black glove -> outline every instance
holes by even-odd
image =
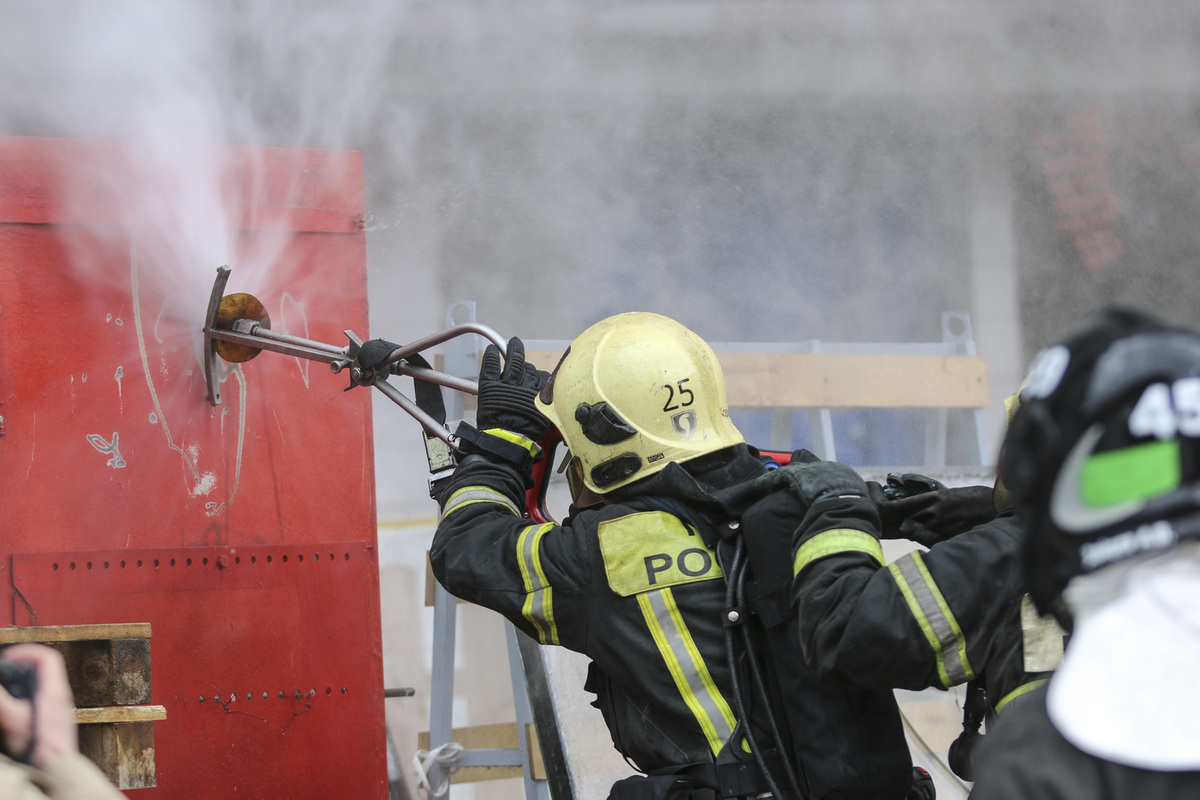
[[[507,354],[502,367],[499,348],[493,343],[486,348],[481,361],[476,427],[481,431],[497,428],[519,434],[534,442],[544,438],[551,423],[535,408],[534,399],[549,377],[548,373],[540,370],[525,361],[523,341],[515,337],[508,341]]]
[[[873,500],[858,474],[851,468],[835,462],[825,462],[807,449],[800,449],[792,452],[789,463],[769,469],[765,474],[757,478],[717,491],[713,496],[729,517],[739,517],[749,508],[768,495],[783,490],[801,502],[800,518],[814,501],[815,493],[820,491],[822,483],[840,483],[840,490],[833,493],[859,496],[866,500]]]
[[[907,473],[889,475],[887,487],[875,482],[867,483],[871,499],[875,501],[882,523],[881,537],[888,539],[907,539],[928,547],[964,532],[993,519],[996,514],[993,504],[991,487],[979,486],[948,488],[931,478]]]
[[[849,496],[869,498],[868,487],[857,471],[842,463],[831,461],[793,462],[770,472],[763,480],[770,481],[775,486],[787,486],[805,505],[810,506],[822,498],[833,496]]]
[[[803,463],[811,463],[821,461],[821,458],[807,449],[801,448],[792,452],[790,463],[794,464]]]
[[[383,362],[389,355],[400,346],[384,339],[379,338],[367,341],[360,348],[357,359],[360,366],[364,369],[373,369]]]
[[[883,488],[884,496],[890,500],[895,500],[910,497],[918,494],[947,489],[945,485],[933,478],[916,473],[889,473],[886,478],[887,484]]]

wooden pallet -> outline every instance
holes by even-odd
[[[0,628],[0,645],[33,642],[53,647],[64,656],[77,710],[80,752],[97,764],[119,790],[156,787],[153,723],[167,718],[164,706],[151,704],[150,623],[129,624],[82,625]]]

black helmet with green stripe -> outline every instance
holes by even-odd
[[[1002,446],[997,472],[1029,528],[1024,559],[1030,591],[1041,612],[1061,611],[1058,601],[1071,578],[1128,558],[1172,547],[1180,538],[1200,536],[1200,333],[1173,326],[1140,310],[1112,306],[1089,317],[1059,343],[1042,351],[1035,361]]]

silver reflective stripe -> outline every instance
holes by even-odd
[[[731,736],[736,720],[728,703],[720,693],[696,645],[676,604],[670,587],[639,594],[638,599],[656,643],[682,698],[694,715],[705,735],[714,756]]]
[[[522,613],[537,629],[539,641],[543,644],[560,644],[558,632],[554,621],[552,599],[552,588],[549,584],[542,567],[539,551],[539,546],[543,537],[551,530],[557,526],[553,523],[525,527],[518,539],[517,550],[522,577],[526,592],[526,598],[523,604]]]
[[[889,568],[909,606],[934,651],[940,677],[946,688],[966,682],[976,677],[967,660],[965,638],[952,612],[928,571],[919,553],[911,552],[893,562]]]
[[[447,501],[442,511],[441,519],[445,519],[452,512],[467,505],[483,502],[503,506],[517,516],[522,516],[522,512],[510,498],[503,494],[487,487],[481,486],[469,486],[454,492]]]

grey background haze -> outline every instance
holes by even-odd
[[[988,359],[997,435],[999,399],[1015,388],[1032,354],[1088,311],[1113,300],[1141,304],[1179,322],[1195,323],[1200,232],[1200,5],[1188,0],[863,0],[499,1],[369,2],[11,0],[0,5],[0,135],[106,138],[144,142],[147,161],[174,175],[162,198],[179,205],[180,265],[199,314],[225,237],[208,213],[216,174],[178,156],[194,143],[361,150],[366,188],[371,335],[409,342],[443,326],[447,302],[473,299],[479,319],[505,335],[565,340],[611,312],[648,309],[674,316],[711,341],[923,341],[939,339],[941,311],[970,311],[980,352]],[[419,549],[434,510],[426,494],[419,434],[413,421],[377,396],[375,443],[382,559]]]

